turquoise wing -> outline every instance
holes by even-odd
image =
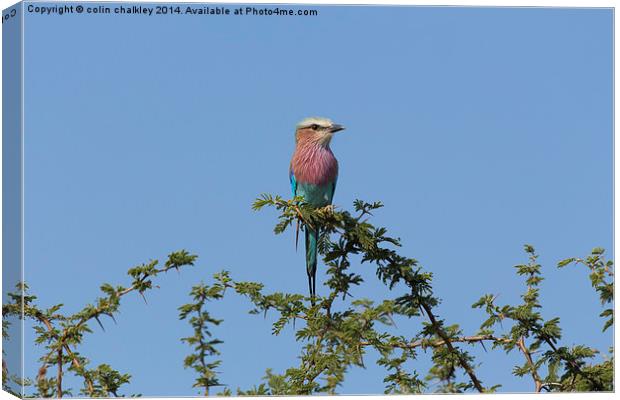
[[[292,167],[289,172],[289,178],[291,186],[292,192],[293,197],[297,195],[297,182],[295,178],[293,170],[292,171]]]
[[[332,183],[329,185],[331,185],[330,189],[329,203],[331,204],[333,200],[334,195],[337,182],[337,176]]]

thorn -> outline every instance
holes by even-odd
[[[394,319],[393,319],[391,314],[387,314],[387,316],[388,318],[395,328],[398,328],[396,323]]]
[[[143,293],[144,292],[139,292],[145,303],[146,304],[148,305],[148,303]]]
[[[485,344],[484,346],[484,341],[480,341],[480,343],[483,348],[486,353],[487,351]]]
[[[117,324],[117,320],[116,322],[114,315],[111,313],[109,314],[108,314],[111,319],[112,319],[115,324]]]
[[[105,333],[105,329],[100,320],[98,316],[96,316],[94,317],[101,328]]]

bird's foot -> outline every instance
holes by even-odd
[[[335,211],[335,206],[330,204],[331,205],[328,205],[323,208],[324,212],[328,213],[329,214],[333,214]]]
[[[297,215],[297,217],[298,219],[303,221],[306,222],[304,217],[299,207],[297,205],[293,207],[294,210]]]

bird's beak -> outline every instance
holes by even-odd
[[[330,132],[333,133],[344,130],[345,128],[345,127],[339,124],[332,124],[331,129],[330,127]]]

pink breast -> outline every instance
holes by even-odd
[[[314,144],[310,145],[303,145],[299,143],[292,158],[291,165],[297,182],[309,183],[317,185],[324,185],[335,180],[338,173],[338,163],[330,148]]]

